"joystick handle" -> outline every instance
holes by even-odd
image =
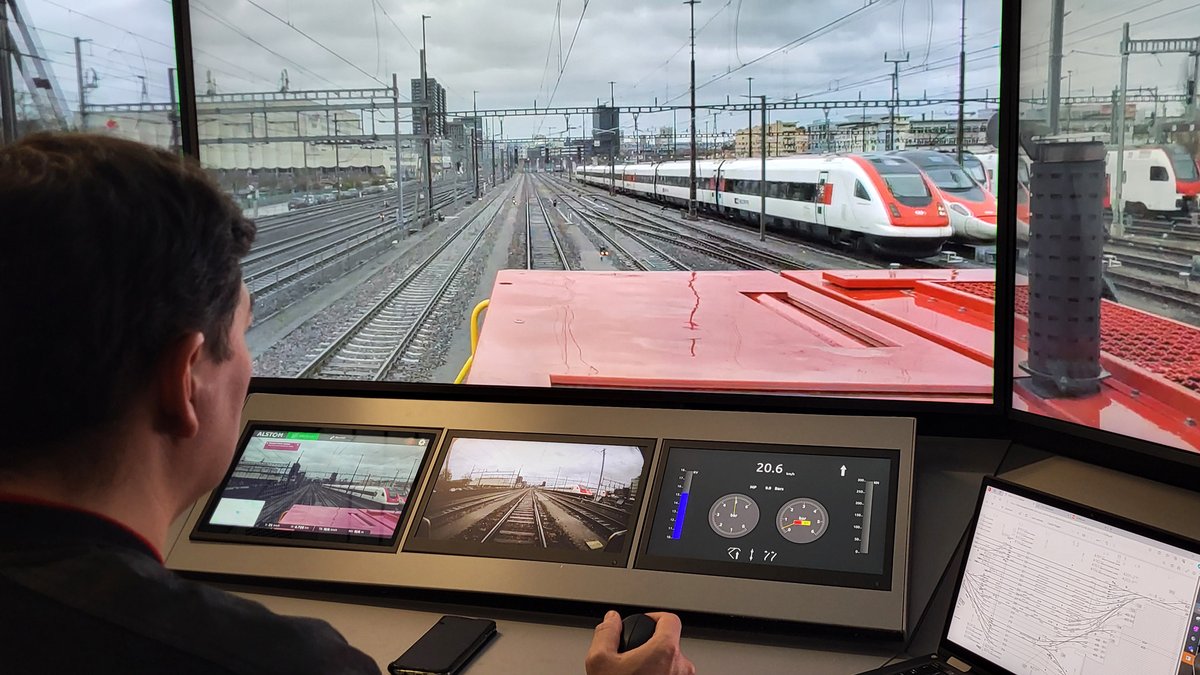
[[[655,633],[656,622],[645,614],[637,613],[625,617],[622,622],[623,629],[618,649],[620,654],[637,648],[646,643]]]

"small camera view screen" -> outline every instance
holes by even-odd
[[[638,567],[741,577],[873,588],[889,588],[898,453],[890,451],[807,448],[781,448],[780,452],[676,446],[669,447],[650,529]]]
[[[631,536],[642,498],[649,448],[624,442],[590,439],[580,441],[451,436],[442,462],[435,468],[434,481],[406,550],[506,558],[623,566],[628,558]]]
[[[394,541],[411,494],[435,436],[428,433],[326,429],[309,431],[257,428],[250,431],[244,448],[203,521],[201,531],[220,533],[269,536],[278,539],[333,541],[384,545]]]

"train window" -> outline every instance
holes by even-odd
[[[924,206],[929,204],[932,196],[924,179],[920,174],[884,173],[883,178],[890,192],[900,203],[911,206]]]
[[[433,470],[433,484],[425,489],[414,532],[408,539],[404,550],[502,558],[617,566],[625,565],[630,554],[635,522],[644,499],[653,441],[569,436],[501,434],[462,431],[450,433]]]
[[[860,199],[869,201],[870,197],[865,187],[861,181],[855,180],[855,186],[854,193],[856,197]]]
[[[800,47],[774,51],[732,74],[713,67],[731,55],[713,33],[732,17],[729,7],[696,5],[697,28],[719,11],[708,32],[698,35],[696,184],[698,223],[680,216],[688,211],[691,120],[676,108],[689,100],[676,71],[689,8],[683,4],[614,34],[591,7],[582,17],[567,76],[525,76],[544,67],[486,38],[494,26],[509,26],[508,42],[547,45],[533,9],[514,24],[511,6],[477,0],[450,3],[427,21],[430,39],[426,78],[420,78],[420,45],[409,42],[423,23],[415,5],[375,5],[382,16],[337,10],[336,3],[295,3],[289,12],[246,0],[196,0],[188,4],[194,50],[200,160],[226,190],[240,197],[261,233],[243,269],[258,310],[248,337],[257,377],[691,392],[904,399],[935,403],[992,403],[991,318],[984,309],[956,318],[955,344],[930,338],[946,320],[921,293],[935,295],[962,271],[985,277],[995,265],[986,250],[995,235],[956,228],[932,203],[925,184],[907,163],[884,166],[863,159],[886,151],[893,66],[878,57],[903,45],[924,45],[901,70],[904,104],[895,112],[900,143],[956,148],[957,112],[944,103],[958,98],[958,41],[926,38],[929,22],[959,24],[962,2],[935,0],[901,23],[897,2],[761,3],[741,9],[742,26],[830,26]],[[1000,3],[966,3],[968,73],[964,100],[965,148],[986,151],[983,130],[998,105]],[[761,153],[738,149],[737,132],[753,124],[737,107],[745,75],[775,82],[767,93],[774,137],[763,186]],[[864,34],[891,36],[874,57],[841,59],[821,83],[809,81],[811,59]],[[566,274],[578,286],[565,313],[578,348],[562,350],[545,309],[563,301],[539,281]],[[910,287],[879,292],[819,277],[821,271],[887,276],[893,264],[921,271]],[[820,291],[839,295],[848,315],[809,332],[811,321],[787,319]],[[669,281],[694,270],[701,302],[695,317],[674,315],[685,303],[639,303],[633,299],[675,292]],[[742,241],[759,221],[759,187],[770,196],[766,219],[781,242]],[[771,290],[746,303],[743,282],[760,291],[763,269],[775,270]],[[829,208],[813,209],[821,179],[831,185]],[[611,94],[615,107],[589,105],[599,90]],[[642,9],[637,0],[611,0],[616,11]],[[232,75],[211,54],[247,67]],[[489,62],[512,64],[499,75],[477,66]],[[880,195],[882,170],[897,196]],[[471,311],[485,298],[491,305],[474,320]],[[750,345],[732,332],[749,324]],[[483,329],[472,354],[473,320]],[[905,323],[879,319],[880,313],[905,316]],[[860,84],[827,89],[829,79]],[[548,272],[511,279],[529,267]],[[719,249],[740,251],[733,261]]]
[[[37,131],[83,131],[132,140],[180,152],[181,130],[177,104],[176,59],[171,4],[155,0],[131,0],[119,7],[63,3],[50,0],[27,0],[0,22],[14,43],[0,54],[0,66],[15,74],[0,95],[14,112],[11,126],[3,119],[7,105],[0,108],[0,144]],[[209,51],[197,54],[209,70],[232,82],[246,83],[243,67]]]
[[[1179,174],[1194,164],[1200,138],[1185,102],[1187,85],[1175,73],[1192,71],[1190,54],[1130,50],[1124,109],[1092,97],[1092,88],[1121,95],[1120,60],[1094,56],[1117,51],[1126,29],[1134,46],[1171,41],[1189,35],[1189,28],[1200,23],[1200,6],[1181,0],[1169,0],[1129,12],[1121,0],[1023,0],[1021,8],[1020,119],[1035,122],[1044,145],[1030,146],[1030,203],[1018,205],[1014,363],[1019,364],[1012,405],[1026,417],[1043,417],[1164,446],[1200,453],[1200,363],[1191,357],[1200,343],[1200,295],[1197,291],[1196,246],[1195,183]],[[1041,150],[1058,151],[1063,143],[1076,143],[1070,154],[1081,161],[1039,161]],[[1164,107],[1140,93],[1149,91],[1178,100]],[[1066,278],[1095,280],[1085,285],[1055,285]],[[1063,27],[1059,44],[1051,26]]]

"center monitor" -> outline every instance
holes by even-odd
[[[649,569],[890,591],[895,529],[899,452],[894,450],[665,441],[664,460],[654,484],[659,486],[635,567]]]
[[[404,547],[405,551],[467,555],[512,559],[617,566],[627,564],[634,529],[644,496],[653,442],[642,439],[449,431],[413,527]]]
[[[246,429],[226,479],[212,495],[192,536],[193,539],[395,551],[407,510],[407,505],[436,439],[436,432],[418,430],[334,428],[252,423]]]

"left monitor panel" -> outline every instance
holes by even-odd
[[[192,534],[192,539],[366,550],[396,550],[409,511],[408,506],[437,437],[437,431],[422,429],[343,427],[314,427],[252,422],[244,432],[229,471],[219,488],[213,492]]]

